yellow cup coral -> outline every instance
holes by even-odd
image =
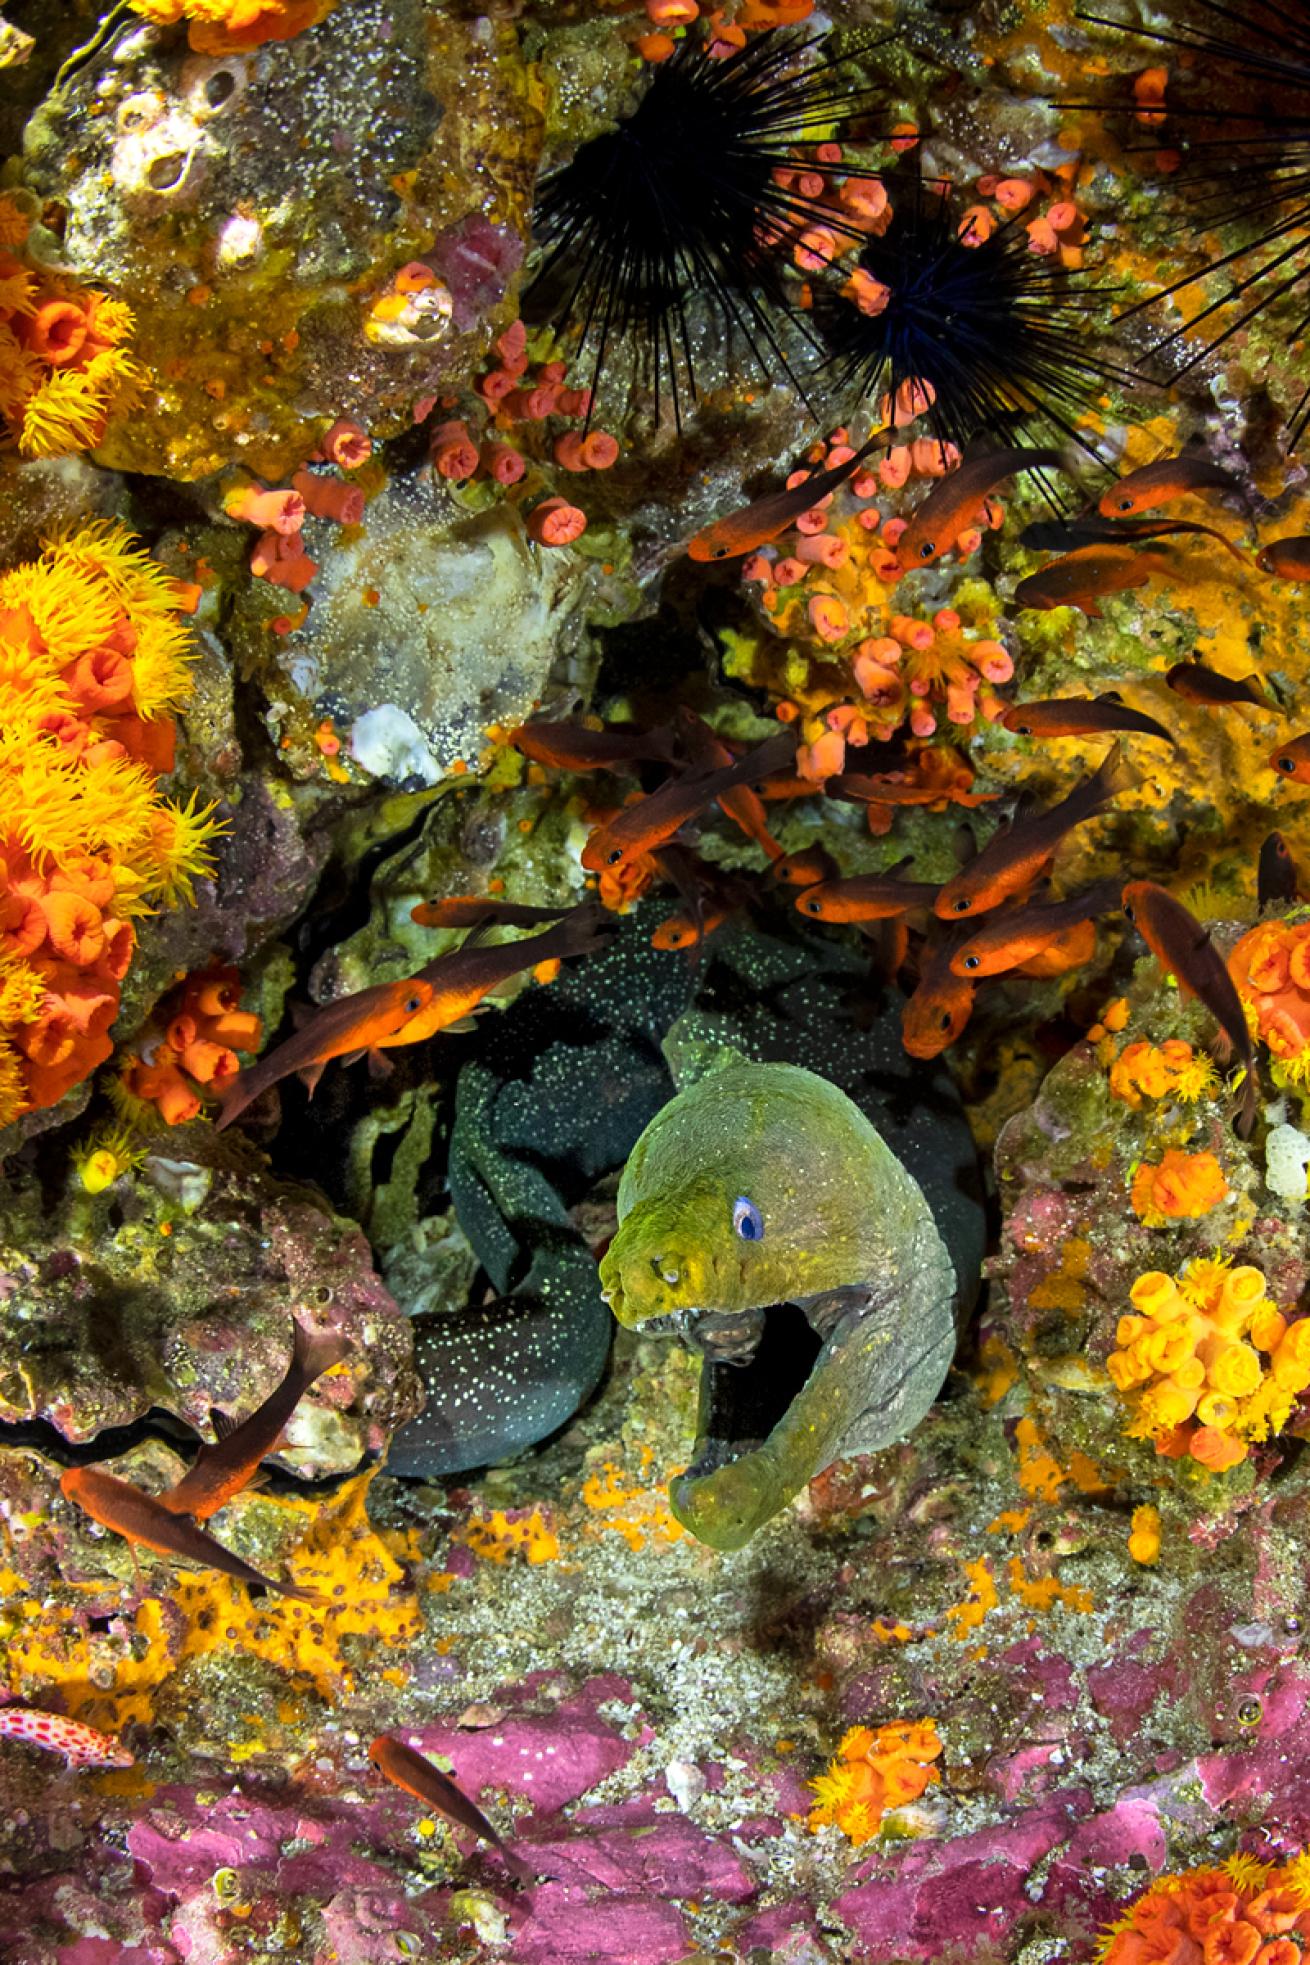
[[[176,610],[189,597],[116,526],[95,523],[47,544],[40,558],[0,575],[0,1126],[32,1108],[52,1105],[110,1054],[109,1030],[135,946],[134,919],[158,900],[189,898],[192,878],[209,870],[207,843],[216,826],[193,798],[182,808],[159,797],[156,776],[172,769],[174,729],[170,714],[190,693],[188,643]]]
[[[100,442],[111,413],[130,406],[146,376],[124,347],[134,328],[133,311],[123,302],[81,287],[71,278],[31,266],[8,247],[22,248],[30,224],[12,196],[0,196],[0,422],[24,458],[49,458],[91,448]]]
[[[1253,1265],[1231,1268],[1218,1259],[1191,1262],[1177,1280],[1158,1270],[1139,1277],[1130,1292],[1134,1312],[1119,1319],[1116,1348],[1107,1359],[1108,1376],[1130,1409],[1129,1436],[1154,1439],[1158,1451],[1172,1457],[1187,1455],[1212,1471],[1222,1471],[1246,1458],[1250,1442],[1266,1439],[1286,1424],[1301,1393],[1310,1387],[1310,1318],[1289,1322],[1266,1294],[1264,1276]]]
[[[1146,1227],[1160,1227],[1175,1219],[1198,1219],[1209,1212],[1227,1196],[1228,1185],[1216,1156],[1208,1152],[1191,1154],[1169,1148],[1159,1163],[1144,1161],[1138,1166],[1131,1187],[1132,1208]]]
[[[1217,1074],[1209,1058],[1196,1054],[1190,1044],[1180,1039],[1172,1039],[1157,1047],[1144,1040],[1128,1045],[1111,1066],[1109,1078],[1111,1094],[1135,1109],[1140,1108],[1144,1097],[1159,1099],[1171,1095],[1191,1103],[1217,1088]]]
[[[874,1729],[860,1726],[848,1730],[839,1744],[837,1755],[827,1772],[810,1783],[817,1797],[808,1821],[812,1831],[833,1822],[858,1845],[877,1835],[885,1813],[921,1796],[928,1786],[941,1780],[939,1771],[931,1764],[944,1750],[932,1719],[917,1722],[893,1722]]]

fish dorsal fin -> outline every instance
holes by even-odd
[[[317,1012],[321,1006],[294,1000],[289,1006],[289,1011],[292,1023],[294,1029],[298,1030],[304,1027]]]
[[[217,1442],[223,1442],[236,1428],[237,1422],[221,1410],[210,1407],[209,1420]]]
[[[1105,703],[1122,707],[1124,700],[1120,692],[1116,690],[1110,690],[1098,694],[1093,700],[1099,703]]]

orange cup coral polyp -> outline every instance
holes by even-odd
[[[1163,1965],[1163,1961],[1194,1961],[1194,1965],[1298,1965],[1310,1946],[1310,1859],[1302,1855],[1279,1867],[1239,1854],[1221,1867],[1161,1876],[1104,1936],[1098,1949],[1099,1965]]]
[[[1173,1148],[1166,1150],[1159,1164],[1146,1161],[1139,1164],[1132,1182],[1131,1200],[1134,1211],[1147,1227],[1160,1227],[1175,1219],[1199,1219],[1213,1210],[1228,1194],[1228,1185],[1216,1156],[1208,1152],[1189,1154]]]
[[[33,1108],[52,1105],[107,1057],[122,984],[135,948],[134,918],[151,911],[153,903],[190,899],[192,878],[209,870],[207,842],[216,829],[207,812],[168,803],[157,791],[156,774],[172,767],[173,714],[190,692],[188,637],[176,614],[186,594],[116,526],[95,523],[47,544],[40,558],[0,575],[0,1126]]]
[[[189,43],[196,52],[220,54],[257,47],[267,42],[291,39],[320,20],[335,6],[335,0],[130,0],[135,11],[156,23],[170,25],[184,18],[189,24]]]
[[[1293,1083],[1310,1081],[1310,921],[1293,924],[1279,919],[1259,924],[1238,939],[1229,958],[1229,970],[1253,1031],[1264,1041],[1285,1079]]]
[[[1117,1347],[1107,1358],[1107,1374],[1130,1410],[1129,1437],[1154,1439],[1158,1451],[1177,1458],[1186,1455],[1216,1473],[1245,1460],[1250,1442],[1266,1439],[1286,1425],[1302,1392],[1310,1387],[1310,1317],[1289,1322],[1266,1293],[1264,1275],[1252,1265],[1230,1268],[1223,1261],[1206,1259],[1190,1263],[1177,1279],[1156,1270],[1139,1277],[1131,1289],[1132,1313],[1118,1320]]]
[[[931,1764],[944,1750],[932,1719],[916,1722],[894,1722],[872,1729],[860,1725],[849,1730],[839,1743],[838,1752],[825,1774],[810,1783],[817,1797],[808,1821],[812,1830],[834,1822],[858,1845],[877,1835],[885,1813],[919,1798],[929,1785],[940,1781],[939,1771]]]

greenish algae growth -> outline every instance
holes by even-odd
[[[843,1092],[816,1074],[792,1065],[748,1062],[729,1050],[676,1096],[646,1128],[627,1162],[618,1194],[619,1230],[601,1265],[601,1283],[619,1323],[633,1327],[682,1313],[716,1320],[789,1302],[800,1304],[825,1342],[807,1382],[765,1440],[722,1467],[689,1470],[669,1490],[673,1513],[698,1539],[724,1551],[741,1547],[814,1476],[843,1453],[875,1450],[913,1428],[932,1402],[948,1369],[954,1343],[954,1269],[921,1190],[867,1119]]]

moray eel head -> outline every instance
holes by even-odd
[[[698,1174],[688,1178],[675,1193],[656,1195],[633,1204],[600,1267],[601,1288],[618,1322],[630,1327],[685,1311],[714,1307],[740,1308],[772,1303],[794,1286],[796,1270],[791,1238],[780,1232],[770,1238],[764,1230],[762,1210],[748,1197],[737,1192],[730,1174]]]

